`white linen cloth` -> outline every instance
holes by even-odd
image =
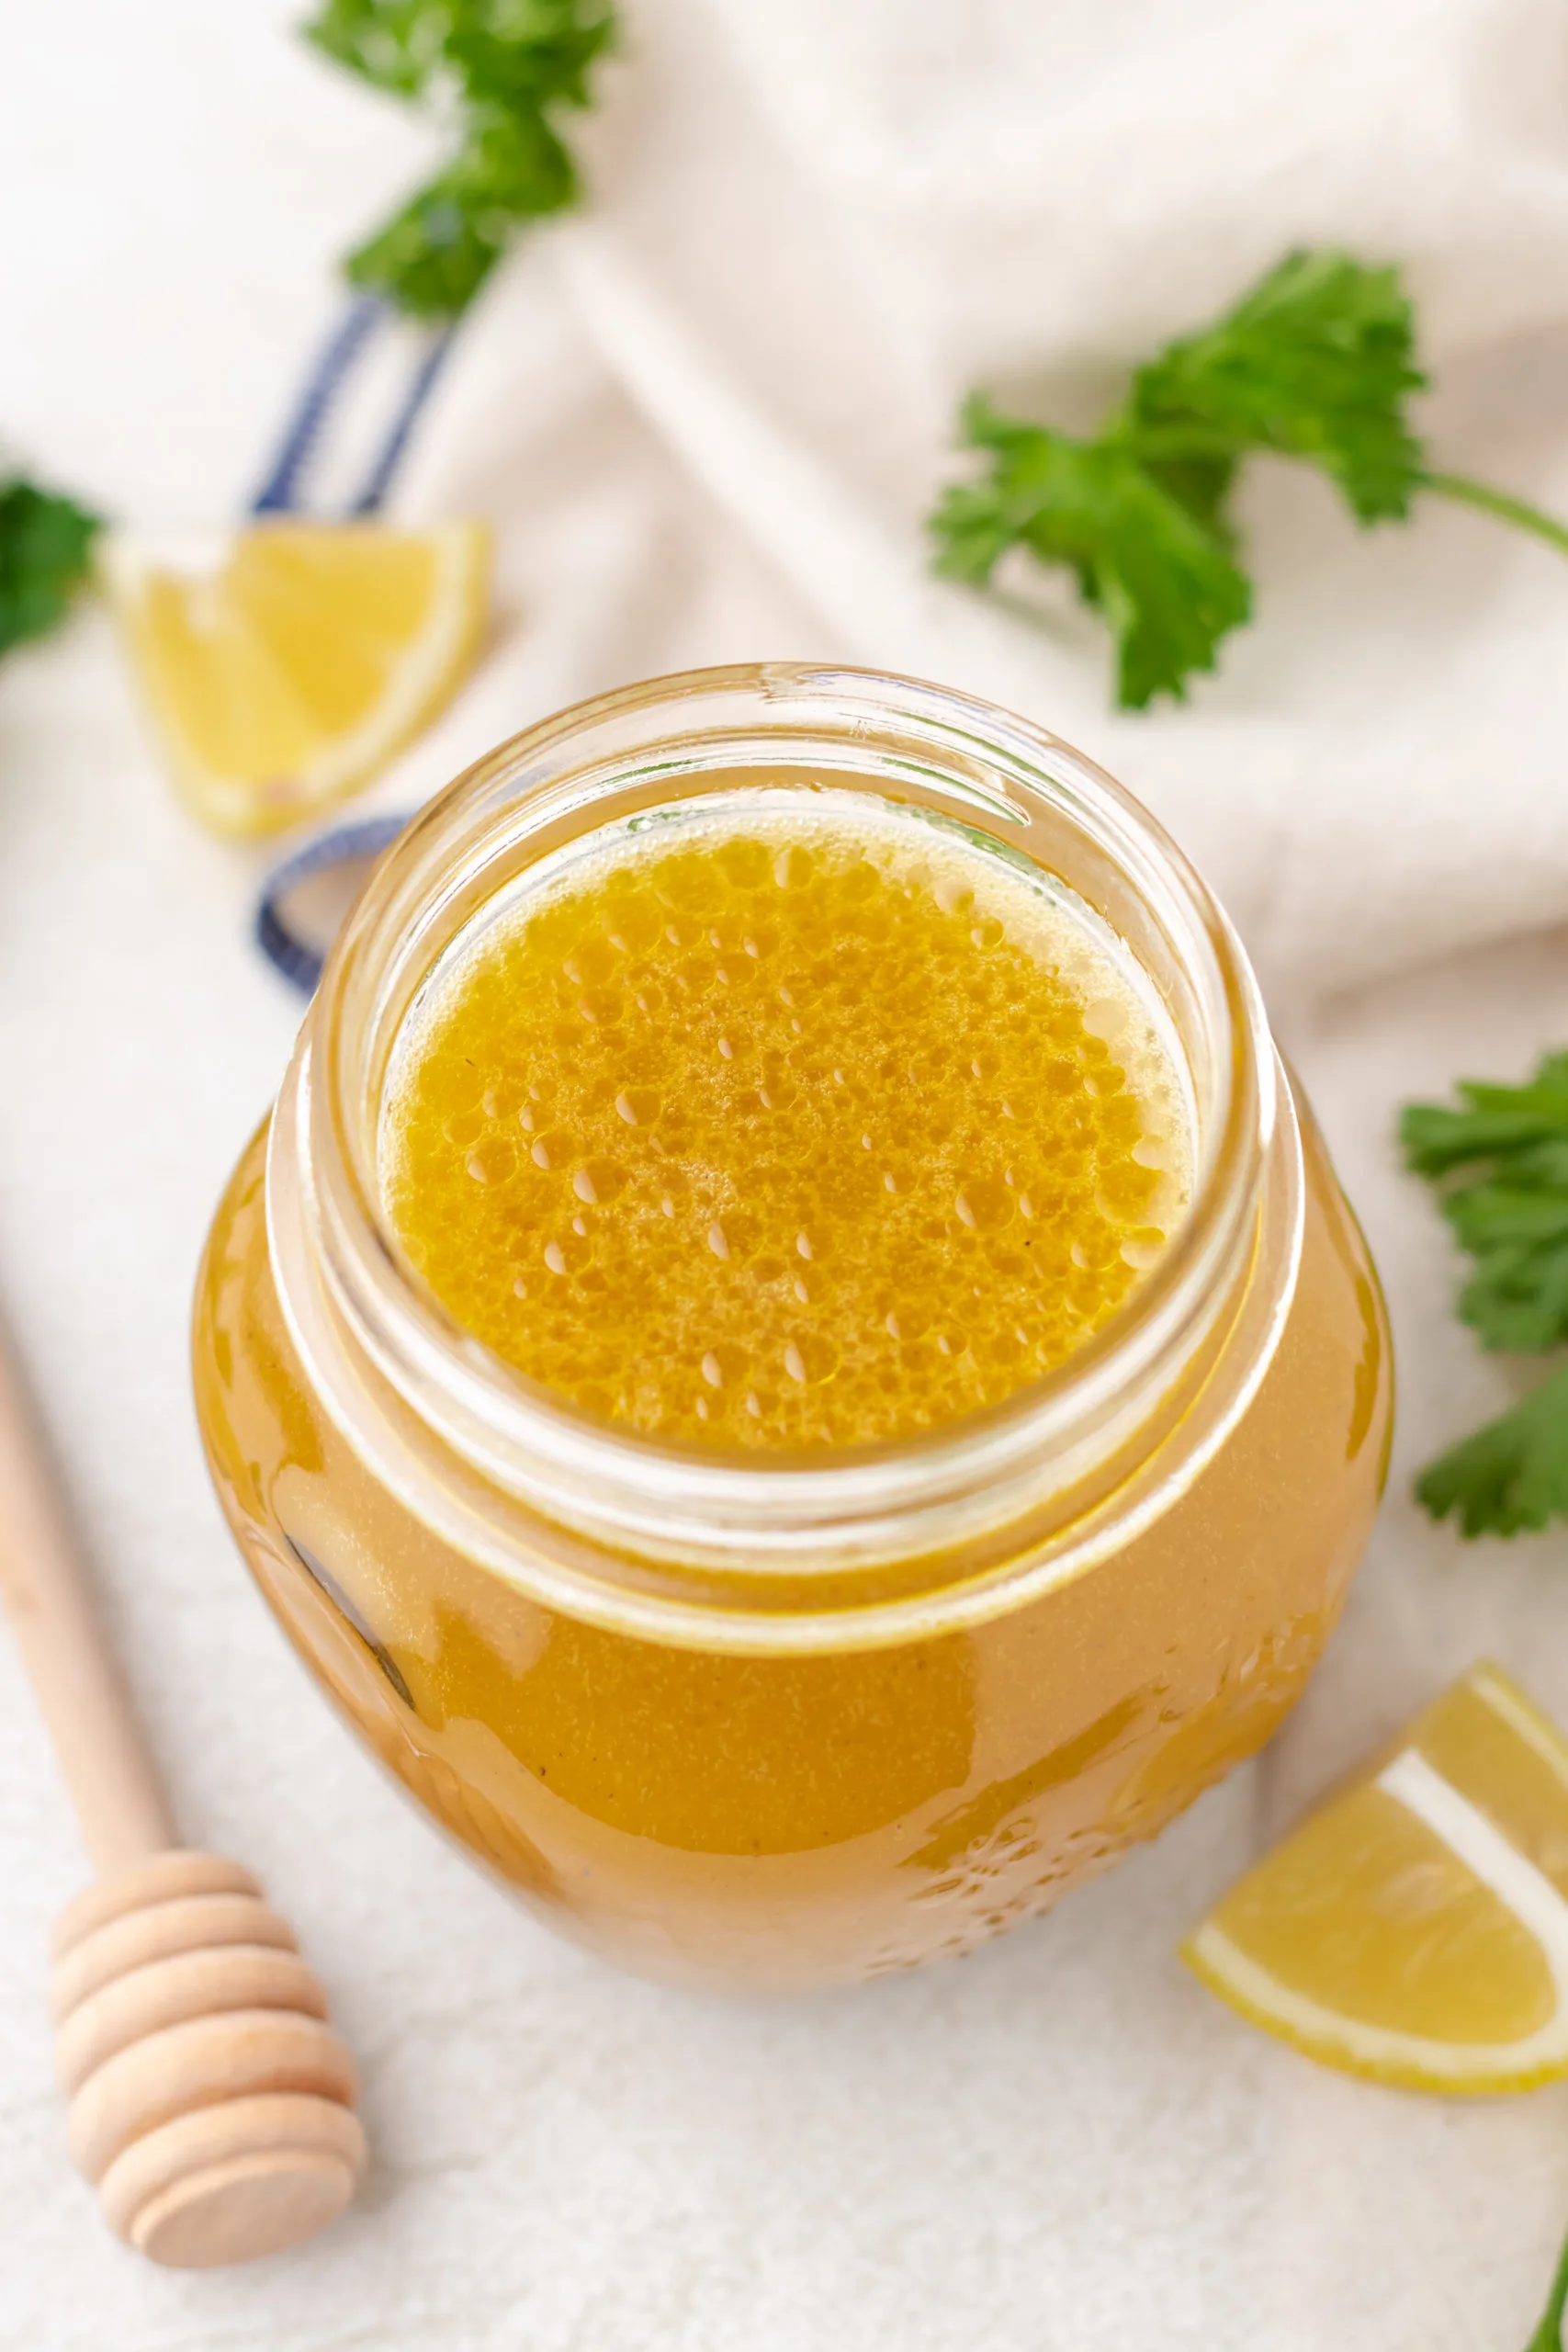
[[[620,1979],[538,1930],[399,1804],[307,1686],[231,1555],[197,1457],[184,1358],[189,1283],[216,1191],[281,1071],[298,1012],[244,936],[260,860],[195,833],[155,775],[100,615],[0,672],[0,1290],[52,1421],[189,1836],[254,1861],[304,1936],[363,2064],[376,2168],[355,2215],[318,2245],[243,2275],[173,2278],[113,2247],[65,2165],[41,2004],[45,1924],[83,1874],[72,1824],[8,1646],[0,1639],[0,2352],[1103,2352],[1145,2339],[1188,2352],[1514,2352],[1533,2324],[1568,2208],[1568,2090],[1474,2108],[1381,2093],[1319,2072],[1229,2018],[1173,1962],[1174,1939],[1270,1831],[1455,1670],[1490,1650],[1568,1722],[1568,1544],[1462,1548],[1407,1501],[1410,1468],[1508,1393],[1447,1311],[1454,1272],[1428,1204],[1393,1165],[1393,1106],[1468,1069],[1510,1074],[1568,1027],[1568,575],[1551,552],[1432,502],[1408,528],[1359,535],[1316,481],[1259,463],[1244,495],[1258,615],[1185,711],[1111,716],[1104,645],[1063,595],[1048,636],[924,576],[921,532],[961,392],[976,382],[1069,424],[1089,424],[1137,356],[1219,309],[1292,243],[1331,242],[1407,263],[1438,389],[1422,420],[1441,461],[1568,510],[1568,21],[1550,0],[629,0],[625,51],[582,136],[595,201],[508,268],[466,328],[405,484],[403,510],[495,517],[504,625],[473,685],[373,797],[405,807],[499,737],[580,694],[688,662],[826,657],[919,671],[1009,701],[1078,742],[1145,796],[1210,873],[1254,949],[1388,1281],[1403,1367],[1403,1424],[1390,1500],[1329,1661],[1275,1747],[1108,1880],[970,1962],[895,1984],[778,2007],[694,2000]],[[433,137],[301,50],[282,0],[80,0],[13,18],[0,72],[0,436],[38,467],[139,525],[212,525],[238,510],[332,306],[327,265],[423,164]]]

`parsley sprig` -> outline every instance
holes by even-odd
[[[1550,2292],[1547,2306],[1524,2352],[1560,2352],[1564,2341],[1563,2328],[1568,2311],[1568,2246],[1564,2246]]]
[[[1540,1354],[1568,1342],[1568,1051],[1545,1055],[1529,1081],[1517,1087],[1464,1080],[1457,1087],[1458,1105],[1412,1104],[1403,1114],[1399,1131],[1408,1166],[1438,1185],[1442,1211],[1473,1269],[1460,1294],[1459,1311],[1489,1350]],[[1465,1536],[1538,1530],[1553,1519],[1568,1519],[1568,1370],[1566,1365],[1533,1388],[1512,1408],[1454,1446],[1422,1472],[1417,1497],[1435,1517],[1456,1516]]]
[[[0,479],[0,655],[22,643],[44,636],[62,621],[90,571],[92,545],[101,526],[99,518],[65,495],[46,491],[18,474]]]
[[[304,33],[325,54],[386,93],[410,102],[431,100],[455,117],[457,141],[449,162],[346,259],[350,283],[421,319],[452,319],[467,308],[521,228],[575,204],[581,190],[577,168],[557,124],[559,112],[590,105],[590,71],[614,38],[613,0],[326,0]]]
[[[1363,526],[1405,518],[1422,491],[1461,501],[1540,536],[1568,555],[1568,528],[1524,503],[1467,478],[1433,470],[1405,415],[1406,401],[1427,382],[1416,361],[1414,312],[1396,267],[1371,267],[1338,251],[1291,254],[1215,324],[1172,343],[1134,373],[1124,398],[1088,439],[1005,414],[980,393],[961,413],[961,440],[989,460],[982,476],[947,488],[929,520],[940,575],[984,586],[1007,551],[1021,547],[1043,564],[1067,567],[1084,602],[1101,616],[1116,642],[1116,700],[1140,708],[1163,693],[1183,700],[1192,674],[1213,669],[1221,640],[1252,616],[1252,592],[1229,503],[1246,458],[1267,451],[1314,465],[1332,481]]]

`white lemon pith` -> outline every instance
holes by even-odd
[[[1203,1982],[1241,2013],[1320,2062],[1374,2079],[1432,2091],[1489,2093],[1523,2089],[1568,2074],[1568,1741],[1497,1667],[1475,1668],[1416,1717],[1365,1773],[1305,1819],[1225,1895],[1181,1949]]]
[[[482,632],[488,598],[489,534],[480,523],[458,522],[415,533],[369,525],[275,521],[257,523],[231,538],[220,560],[201,570],[162,564],[132,540],[117,535],[101,558],[107,589],[175,782],[195,813],[219,832],[249,837],[281,830],[367,781],[445,705],[471,663]]]

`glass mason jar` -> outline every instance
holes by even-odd
[[[698,1984],[780,1989],[874,1975],[968,1950],[1104,1867],[1266,1740],[1300,1692],[1334,1623],[1385,1476],[1392,1396],[1387,1331],[1376,1278],[1306,1107],[1283,1071],[1244,954],[1204,886],[1147,814],[1110,779],[1048,733],[972,698],[892,676],[763,664],[671,677],[604,696],[532,728],[476,765],[416,818],[377,868],[330,961],[268,1125],[247,1148],[216,1216],[199,1282],[194,1343],[197,1403],[217,1490],[253,1574],[306,1662],[366,1741],[431,1813],[556,1925],[629,1968]],[[1043,870],[1110,930],[1166,1012],[1190,1080],[1195,1178],[1186,1222],[1127,1304],[1057,1371],[995,1408],[899,1442],[792,1456],[667,1447],[578,1415],[467,1337],[412,1272],[382,1211],[377,1165],[380,1100],[400,1026],[436,963],[501,891],[514,905],[544,859],[694,799],[823,786],[875,796],[885,819],[959,828],[974,850]]]

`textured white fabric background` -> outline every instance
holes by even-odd
[[[1508,1072],[1568,1029],[1568,573],[1547,554],[1451,511],[1362,540],[1314,482],[1261,467],[1247,491],[1261,618],[1185,714],[1112,719],[1096,638],[1063,601],[1043,637],[922,580],[919,532],[957,393],[974,380],[1087,418],[1131,356],[1216,307],[1292,241],[1333,238],[1409,260],[1442,388],[1426,419],[1445,460],[1568,507],[1568,23],[1553,0],[634,0],[626,58],[589,135],[598,204],[510,270],[468,330],[406,488],[409,507],[496,517],[507,626],[470,692],[376,797],[404,807],[498,737],[578,694],[694,661],[818,654],[920,670],[1008,699],[1081,742],[1148,797],[1212,873],[1253,944],[1388,1279],[1404,1385],[1394,1488],[1341,1634],[1306,1702],[1272,1751],[1106,1883],[959,1968],[785,2007],[698,2002],[615,1977],[525,1921],[398,1803],[309,1690],[231,1555],[198,1462],[184,1371],[186,1305],[206,1216],[285,1058],[297,1011],[244,939],[258,862],[193,832],[153,771],[100,616],[0,673],[0,1289],[58,1432],[126,1652],[193,1838],[253,1860],[306,1937],[363,2064],[377,2167],[356,2214],[322,2243],[249,2275],[171,2278],[115,2249],[65,2165],[42,2014],[43,1933],[82,1864],[28,1696],[0,1640],[0,2351],[452,2352],[1107,2352],[1147,2341],[1185,2352],[1515,2352],[1534,2319],[1568,2204],[1568,2092],[1481,2107],[1420,2102],[1326,2076],[1235,2023],[1176,1967],[1172,1940],[1267,1833],[1458,1667],[1490,1649],[1568,1721],[1568,1543],[1463,1549],[1406,1502],[1409,1466],[1506,1393],[1446,1314],[1452,1271],[1430,1211],[1391,1162],[1393,1105],[1467,1069]],[[8,17],[0,63],[0,431],[18,452],[141,525],[211,525],[237,509],[332,305],[327,263],[421,164],[426,135],[299,50],[280,0],[77,0]]]

